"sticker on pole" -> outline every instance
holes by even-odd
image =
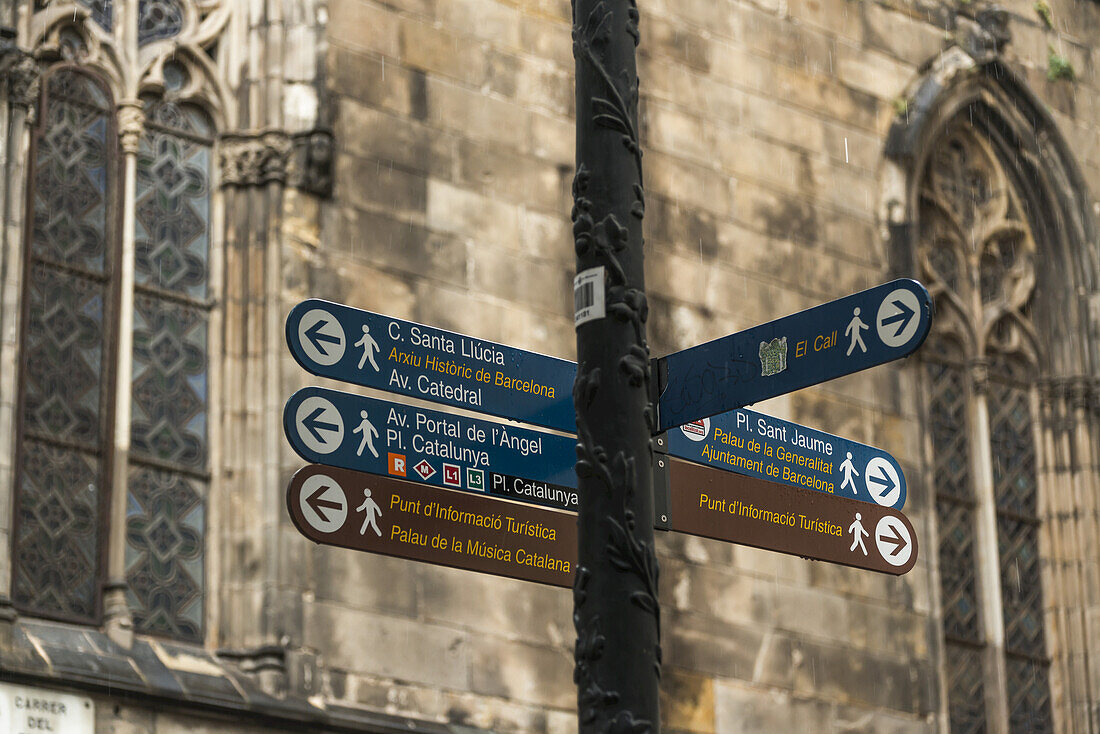
[[[574,319],[575,327],[590,321],[605,318],[605,269],[603,265],[580,272],[574,279],[574,304],[575,314]]]

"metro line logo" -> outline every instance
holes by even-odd
[[[443,465],[443,482],[445,486],[461,487],[461,468],[456,465],[445,463]]]
[[[421,480],[426,481],[437,473],[436,469],[426,460],[422,460],[413,467],[413,471],[419,476]]]

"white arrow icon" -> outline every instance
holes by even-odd
[[[331,533],[342,528],[347,516],[347,502],[345,493],[339,484],[329,477],[322,474],[316,474],[304,480],[299,495],[299,505],[304,518],[316,530],[323,533]]]
[[[901,497],[901,483],[897,470],[889,461],[882,457],[874,457],[867,463],[864,474],[864,480],[868,491],[876,503],[888,507],[894,507]]]
[[[321,454],[329,454],[336,450],[341,444],[344,434],[344,425],[340,413],[332,403],[322,397],[315,396],[304,399],[295,412],[296,429],[301,440],[311,450]]]
[[[904,523],[900,519],[890,516],[883,516],[876,525],[875,534],[875,543],[879,553],[885,561],[891,565],[898,567],[905,565],[911,558],[913,547],[912,538]]]
[[[918,331],[921,321],[921,305],[917,295],[906,289],[900,288],[892,291],[884,298],[878,310],[876,320],[876,330],[881,341],[887,346],[893,348],[901,347],[909,342]]]
[[[320,365],[330,366],[338,362],[344,355],[346,340],[344,331],[338,320],[326,310],[317,308],[309,311],[303,315],[298,325],[298,337],[300,345],[310,360]]]

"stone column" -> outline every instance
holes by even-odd
[[[139,100],[126,100],[118,104],[118,128],[123,159],[123,193],[121,205],[121,248],[119,264],[119,309],[117,346],[118,354],[114,388],[113,441],[111,460],[110,515],[108,545],[107,583],[104,594],[104,621],[108,635],[118,644],[128,648],[132,643],[133,619],[126,600],[125,555],[126,512],[128,496],[128,464],[131,430],[133,327],[135,260],[135,217],[137,156],[144,128],[144,114]]]
[[[221,148],[222,180],[226,201],[225,386],[224,435],[227,445],[225,465],[229,491],[226,499],[234,505],[222,515],[237,522],[224,528],[239,545],[244,538],[256,558],[226,570],[226,591],[221,600],[224,637],[238,647],[244,668],[252,650],[269,650],[282,635],[286,617],[277,597],[280,545],[277,533],[284,505],[278,476],[282,401],[278,364],[283,348],[282,315],[279,305],[281,286],[280,230],[279,219],[291,147],[289,136],[278,130],[223,136]],[[273,692],[281,685],[282,675],[269,674],[262,678]],[[233,621],[240,619],[260,619],[259,626],[238,627]],[[259,570],[255,576],[242,576],[241,569],[251,567]]]
[[[1008,706],[1006,692],[1007,679],[1004,655],[1005,639],[997,530],[996,504],[990,443],[990,425],[988,403],[988,366],[983,360],[975,360],[969,366],[973,398],[969,405],[974,451],[972,460],[976,506],[975,521],[975,537],[978,577],[978,589],[985,648],[986,687],[985,691],[989,732],[993,734],[1008,734]]]
[[[37,62],[26,53],[12,49],[8,60],[6,99],[9,112],[0,119],[0,140],[2,144],[0,163],[4,176],[2,187],[3,227],[0,231],[0,648],[9,642],[11,627],[17,616],[7,595],[11,585],[11,520],[14,495],[14,467],[11,462],[16,449],[17,398],[20,375],[20,330],[27,180],[30,168],[30,143],[40,89],[40,72]]]

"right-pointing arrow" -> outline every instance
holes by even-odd
[[[899,324],[894,333],[894,337],[899,336],[907,327],[912,318],[916,315],[915,311],[898,298],[892,301],[893,306],[899,309],[899,312],[882,320],[882,326],[884,327],[895,323]]]
[[[330,522],[329,517],[321,509],[341,510],[343,506],[340,502],[322,499],[320,497],[332,487],[324,483],[316,489],[306,500],[307,505],[315,512],[322,521],[326,523]]]
[[[891,526],[888,528],[893,535],[880,534],[879,540],[890,545],[894,545],[894,550],[890,552],[890,555],[895,556],[899,555],[905,548],[909,541],[901,535],[895,527]]]
[[[892,478],[887,474],[885,470],[880,467],[878,474],[868,474],[867,480],[869,484],[872,484],[883,490],[878,493],[878,497],[882,497],[893,491],[897,486]]]

